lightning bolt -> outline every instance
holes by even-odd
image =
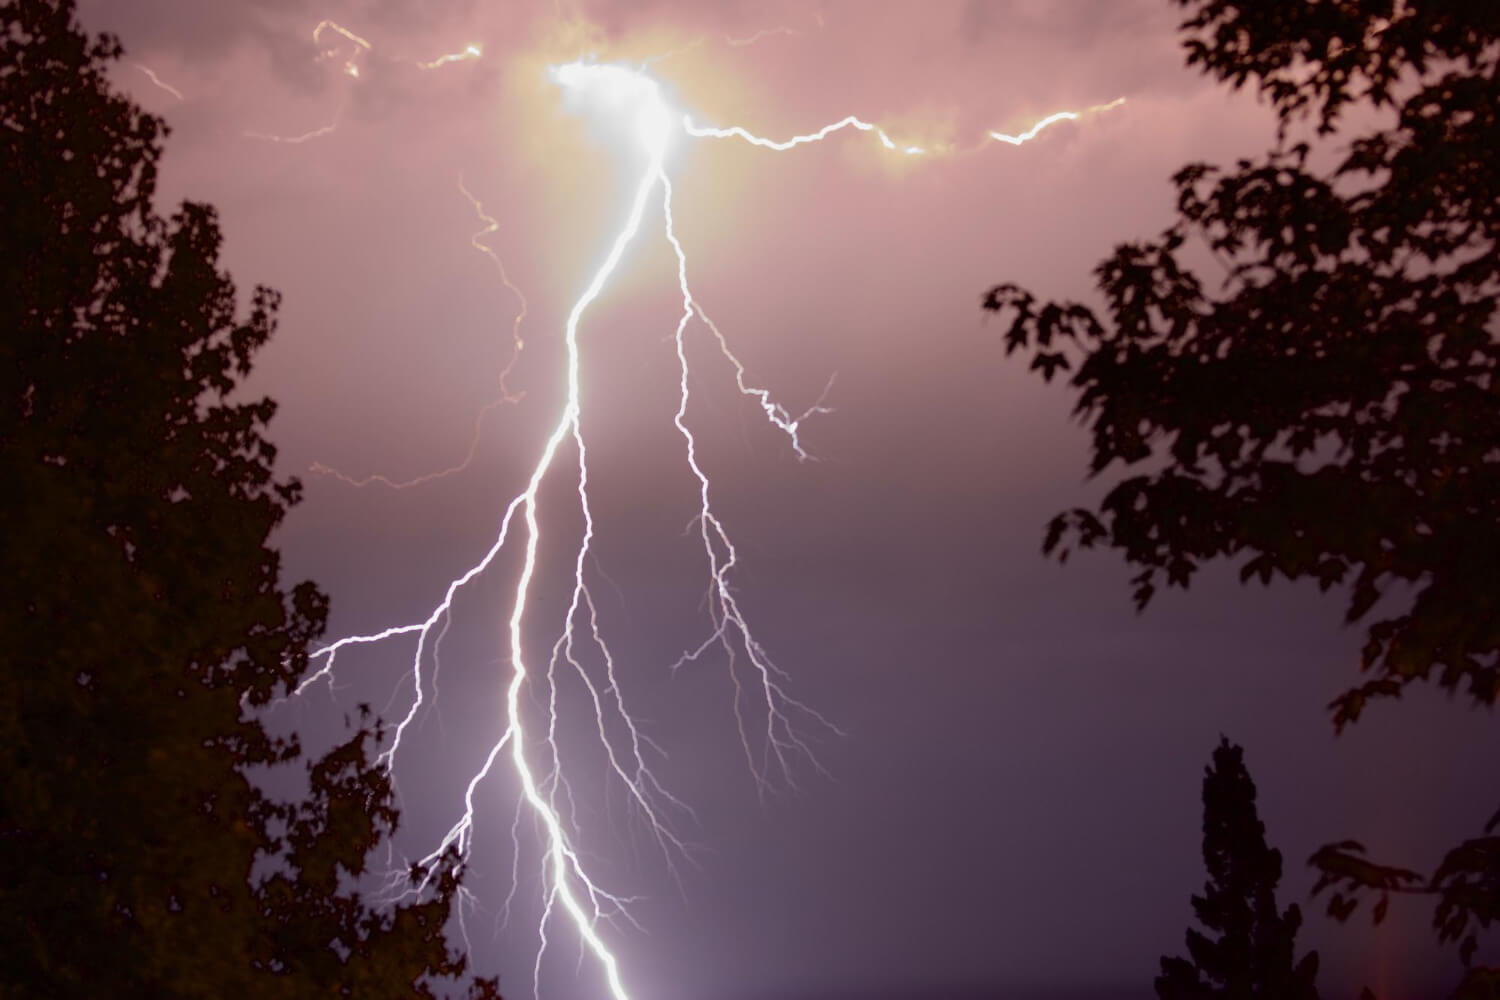
[[[765,750],[789,780],[794,753],[812,757],[809,747],[795,732],[790,714],[798,711],[833,726],[786,693],[784,677],[754,635],[729,583],[739,558],[725,526],[710,504],[710,480],[698,461],[696,442],[686,420],[689,402],[685,333],[695,315],[710,327],[722,352],[733,364],[741,391],[757,399],[770,422],[785,433],[799,456],[807,456],[797,435],[802,420],[823,408],[821,404],[794,418],[764,390],[747,383],[744,367],[693,297],[687,282],[687,257],[672,225],[671,184],[664,166],[676,121],[653,79],[629,67],[572,63],[551,71],[557,84],[633,116],[633,131],[649,160],[636,185],[625,224],[614,237],[605,258],[571,308],[565,324],[566,394],[561,412],[535,463],[525,489],[507,507],[496,539],[482,559],[450,583],[442,601],[420,622],[339,640],[314,653],[325,662],[297,690],[332,677],[336,654],[352,646],[377,643],[403,635],[416,635],[418,646],[411,662],[412,701],[378,760],[391,769],[408,731],[428,700],[430,685],[424,681],[427,649],[439,639],[458,591],[486,571],[519,527],[524,560],[513,596],[508,627],[511,675],[505,698],[504,727],[466,789],[463,813],[428,859],[454,848],[467,857],[475,833],[474,792],[507,752],[525,805],[543,830],[545,894],[536,976],[547,944],[547,919],[561,912],[601,967],[612,998],[628,1000],[617,959],[600,934],[600,923],[626,903],[602,887],[584,867],[558,801],[564,789],[554,735],[559,715],[554,672],[564,662],[582,678],[591,698],[598,737],[612,771],[625,786],[667,855],[687,848],[670,830],[659,804],[680,805],[653,776],[645,755],[649,744],[625,706],[612,655],[601,632],[585,569],[595,531],[588,491],[587,447],[581,426],[579,326],[637,236],[654,192],[660,187],[664,229],[677,257],[683,310],[674,339],[681,369],[681,397],[674,423],[686,442],[688,464],[699,485],[698,528],[709,569],[712,626],[708,638],[682,658],[690,662],[715,647],[725,650],[737,690],[735,712],[746,757],[763,786],[768,780],[756,758],[738,692],[744,691],[734,664],[742,656],[757,680],[764,721]],[[575,552],[573,596],[544,678],[551,693],[546,730],[533,735],[523,713],[522,694],[532,676],[524,639],[542,529],[538,498],[540,488],[567,443],[577,454],[577,495],[585,526]],[[586,644],[596,649],[605,666],[602,682],[593,679],[575,650]],[[611,717],[624,725],[626,736],[618,747],[605,726]],[[550,758],[550,771],[541,771],[533,758],[537,753]]]
[[[927,147],[899,142],[877,125],[851,115],[809,133],[778,141],[753,134],[740,126],[721,128],[695,125],[689,116],[683,116],[683,128],[690,136],[714,138],[738,138],[755,146],[781,152],[802,145],[820,141],[839,131],[849,128],[874,135],[884,148],[911,156],[956,152],[953,148],[945,146]],[[1087,115],[1109,111],[1124,104],[1127,98],[1119,97],[1107,103],[1092,106],[1081,111],[1062,111],[1044,117],[1020,133],[1014,135],[993,131],[988,133],[989,139],[1015,146],[1021,146],[1034,139],[1047,128],[1063,121],[1076,121]]]
[[[319,22],[312,31],[312,38],[315,45],[322,45],[323,34],[330,32],[339,35],[356,47],[353,52],[346,60],[344,70],[347,75],[358,78],[360,74],[357,58],[361,53],[374,51],[370,41],[336,22],[326,19]],[[473,43],[458,51],[442,55],[430,60],[414,60],[413,64],[424,70],[433,70],[456,62],[469,61],[482,58],[483,50],[481,44]],[[323,48],[320,53],[321,58],[336,58],[339,54],[339,48]]]
[[[653,745],[628,710],[613,654],[604,637],[586,573],[595,535],[580,382],[582,323],[639,236],[648,210],[659,205],[662,230],[675,258],[681,308],[673,338],[679,373],[679,399],[673,418],[699,497],[694,521],[707,569],[707,636],[681,656],[676,666],[694,662],[715,650],[723,654],[734,689],[733,711],[746,760],[762,794],[778,780],[791,784],[799,761],[822,770],[796,723],[841,733],[834,724],[787,692],[787,675],[774,663],[752,629],[731,584],[740,556],[712,503],[712,482],[699,460],[699,446],[688,420],[691,401],[687,335],[700,326],[732,368],[737,389],[754,402],[800,460],[811,458],[799,435],[807,418],[830,411],[822,399],[795,415],[749,379],[747,369],[690,288],[688,253],[677,234],[667,158],[676,137],[735,139],[781,153],[849,129],[872,135],[888,150],[920,156],[929,150],[897,141],[874,123],[852,116],[786,140],[770,140],[740,127],[702,127],[669,105],[656,81],[642,70],[623,65],[575,62],[550,68],[551,80],[590,107],[624,119],[647,161],[630,193],[627,216],[564,321],[565,391],[562,407],[520,493],[505,508],[494,542],[479,560],[449,583],[441,600],[422,621],[335,641],[312,654],[323,663],[295,691],[332,678],[336,659],[344,650],[414,636],[409,707],[377,760],[393,773],[403,742],[435,692],[438,649],[459,591],[485,573],[508,545],[521,545],[521,567],[512,593],[506,631],[510,671],[502,706],[503,725],[465,787],[462,812],[425,861],[431,862],[451,850],[467,860],[476,836],[475,792],[497,767],[507,762],[519,785],[521,809],[533,819],[542,840],[543,899],[532,985],[538,989],[552,921],[562,918],[597,964],[612,1000],[629,1000],[617,956],[605,939],[605,924],[618,915],[629,919],[629,900],[606,889],[584,864],[557,736],[560,719],[569,709],[558,698],[560,673],[568,671],[580,678],[609,773],[624,786],[670,865],[688,846],[672,832],[668,812],[688,809],[656,780],[647,761]],[[571,598],[545,670],[533,666],[526,640],[543,528],[539,492],[569,447],[576,458],[576,498],[583,525],[573,550]],[[1053,124],[1117,105],[1054,114],[1016,135],[990,133],[995,140],[1020,146]],[[534,684],[546,690],[544,720],[533,728],[522,695]],[[498,225],[462,187],[486,228],[472,238],[475,248],[492,256],[509,286],[502,263],[481,239]],[[519,856],[519,812],[512,834]]]
[[[321,462],[313,462],[309,471],[314,474],[330,476],[354,487],[363,487],[377,483],[396,490],[406,489],[456,474],[469,467],[477,455],[485,418],[493,410],[504,404],[518,402],[525,394],[509,389],[507,382],[524,348],[521,330],[529,311],[529,303],[520,288],[513,283],[502,259],[486,238],[500,231],[500,222],[487,213],[481,201],[471,193],[460,175],[458,189],[485,227],[471,235],[470,245],[494,264],[503,286],[517,299],[518,307],[511,325],[512,350],[509,360],[497,377],[499,394],[480,408],[475,416],[468,446],[463,458],[458,462],[440,470],[401,480],[379,473],[356,478]]]
[[[443,55],[428,61],[421,61],[417,63],[418,67],[425,70],[433,70],[455,62],[468,61],[482,58],[483,54],[482,47],[477,44],[470,44],[460,51]]]
[[[1107,103],[1095,105],[1082,112],[1063,111],[1046,116],[1021,133],[1014,135],[993,131],[988,134],[994,140],[1016,146],[1020,146],[1033,139],[1046,128],[1061,121],[1076,121],[1084,115],[1111,110],[1124,104],[1126,99],[1121,97]]]
[[[328,135],[334,132],[338,126],[337,120],[328,124],[302,133],[291,135],[282,135],[250,130],[246,130],[242,134],[247,138],[279,144],[299,145]]]
[[[784,26],[757,30],[750,35],[742,37],[725,36],[725,40],[728,45],[735,47],[744,47],[752,45],[766,38],[778,35],[789,37],[796,37],[800,33],[795,29]]]
[[[357,59],[360,53],[369,51],[373,48],[370,42],[356,33],[333,21],[325,19],[319,22],[312,31],[312,39],[315,45],[322,45],[322,37],[327,31],[341,36],[355,46],[353,53],[346,58],[344,64],[344,73],[357,79],[360,75]],[[339,55],[339,48],[322,48],[319,56],[325,59],[334,58]]]
[[[311,35],[314,45],[319,46],[318,59],[323,60],[334,59],[345,53],[342,73],[355,80],[362,80],[359,57],[374,50],[373,44],[367,39],[335,21],[324,19],[313,28]],[[337,130],[342,113],[342,108],[329,124],[298,134],[287,135],[251,130],[242,132],[244,137],[272,143],[298,145],[327,136]],[[454,63],[476,60],[483,57],[483,47],[476,43],[467,45],[463,50],[442,55],[432,60],[412,60],[413,65],[424,71],[438,69]],[[324,43],[324,36],[329,33],[342,37],[349,45],[344,47]],[[176,94],[163,84],[152,75],[153,82]]]
[[[167,83],[151,68],[141,63],[130,63],[135,68],[147,76],[153,85],[172,96],[179,102],[186,100],[183,93],[173,86]]]
[[[321,39],[324,32],[331,31],[340,35],[360,48],[367,51],[371,49],[372,45],[369,41],[343,26],[331,20],[326,19],[319,22],[312,31],[312,38],[315,44],[321,44]],[[330,57],[337,54],[337,50],[325,50],[324,55]]]

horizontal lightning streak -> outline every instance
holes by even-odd
[[[472,43],[459,52],[446,54],[429,61],[417,63],[418,67],[425,70],[432,70],[456,62],[467,61],[481,58],[483,54],[481,46]]]
[[[990,137],[998,141],[1018,146],[1022,145],[1034,138],[1043,130],[1049,126],[1063,120],[1076,120],[1080,117],[1077,112],[1063,111],[1048,116],[1035,123],[1032,127],[1017,135],[1012,135],[993,131],[989,133]]]
[[[1098,113],[1114,109],[1125,103],[1125,97],[1120,97],[1107,103],[1092,106],[1081,112],[1064,111],[1052,114],[1036,122],[1028,129],[1015,135],[992,131],[988,135],[994,140],[1016,146],[1020,146],[1033,139],[1044,130],[1052,125],[1062,121],[1078,121],[1083,115]]]
[[[760,29],[748,36],[742,37],[725,36],[726,43],[733,47],[744,47],[753,45],[766,38],[779,35],[790,37],[795,37],[800,34],[797,30],[786,26]]]
[[[335,121],[324,126],[296,135],[286,136],[249,130],[242,133],[247,138],[280,144],[286,144],[299,145],[329,135],[337,129],[339,123]]]
[[[752,134],[742,127],[718,128],[694,125],[689,116],[682,116],[683,127],[688,134],[697,137],[726,138],[740,138],[753,145],[777,151],[784,151],[800,145],[821,141],[837,131],[850,127],[875,134],[885,147],[892,150],[900,148],[882,129],[851,114],[838,121],[823,127],[812,133],[796,136],[786,141],[776,141]],[[923,152],[919,147],[905,147],[904,151],[913,154]]]
[[[851,115],[809,133],[798,135],[786,140],[777,141],[754,134],[739,126],[724,128],[695,125],[689,116],[683,116],[683,127],[690,135],[708,138],[738,138],[756,146],[780,152],[802,145],[822,141],[838,131],[849,128],[873,134],[886,149],[913,156],[955,151],[949,146],[927,147],[896,142],[882,127]],[[993,131],[987,133],[990,139],[1019,147],[1035,138],[1047,128],[1062,121],[1075,121],[1086,115],[1112,110],[1126,102],[1123,96],[1106,103],[1092,106],[1081,112],[1063,111],[1044,117],[1022,132],[1014,135]]]

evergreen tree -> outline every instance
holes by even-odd
[[[1295,903],[1279,912],[1275,892],[1283,870],[1280,852],[1266,844],[1264,827],[1257,815],[1255,786],[1244,764],[1241,749],[1222,738],[1203,781],[1203,855],[1209,878],[1202,895],[1192,897],[1193,912],[1206,932],[1190,929],[1187,934],[1188,959],[1164,956],[1155,986],[1160,1000],[1208,1000],[1215,997],[1242,1000],[1316,1000],[1317,952],[1312,952],[1297,960],[1294,941],[1302,919]]]
[[[309,583],[286,590],[268,536],[298,497],[297,483],[276,478],[264,428],[274,409],[270,400],[237,401],[233,393],[276,324],[277,296],[260,287],[242,317],[233,283],[218,267],[220,236],[212,208],[187,203],[169,220],[156,215],[152,197],[165,126],[111,89],[105,75],[122,50],[114,40],[81,32],[70,0],[2,0],[0,9],[0,391],[0,776],[0,994],[8,998],[175,998],[428,997],[466,987],[471,996],[495,996],[492,982],[463,982],[464,959],[449,947],[445,933],[459,873],[451,857],[427,872],[429,890],[396,907],[374,908],[358,892],[370,854],[398,821],[387,775],[369,761],[376,728],[362,721],[347,741],[318,759],[305,759],[296,741],[270,735],[254,712],[300,677],[326,616],[326,599]],[[307,797],[290,803],[270,799],[248,771],[305,765]]]

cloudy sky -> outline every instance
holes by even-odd
[[[1103,553],[1059,567],[1040,556],[1041,527],[1055,510],[1099,497],[1067,396],[1006,359],[978,304],[989,285],[1011,279],[1043,295],[1091,298],[1090,269],[1118,241],[1152,235],[1170,218],[1170,174],[1190,159],[1226,160],[1265,149],[1272,132],[1266,111],[1185,71],[1165,2],[739,3],[434,0],[80,0],[85,26],[118,32],[129,50],[117,83],[170,122],[162,197],[212,201],[226,230],[224,260],[244,290],[263,282],[285,294],[281,326],[252,383],[282,404],[273,428],[285,468],[308,488],[280,538],[292,576],[316,578],[333,597],[332,638],[421,620],[494,542],[507,504],[525,488],[564,402],[565,317],[605,256],[645,162],[631,132],[549,81],[547,65],[582,57],[644,66],[693,121],[784,139],[855,114],[902,142],[955,152],[909,158],[854,130],[785,152],[677,134],[666,162],[694,293],[745,366],[745,377],[794,412],[824,404],[799,430],[809,462],[764,417],[701,322],[686,330],[692,396],[687,415],[717,514],[738,550],[733,593],[786,689],[844,734],[790,711],[815,758],[765,768],[753,665],[717,650],[673,670],[712,631],[706,558],[693,521],[700,496],[678,431],[677,268],[656,199],[615,275],[580,323],[582,406],[595,534],[585,570],[625,703],[649,740],[661,814],[688,849],[663,853],[607,765],[578,676],[557,682],[559,756],[572,779],[573,840],[591,875],[630,902],[630,917],[599,925],[632,997],[669,1000],[899,996],[1147,996],[1160,954],[1180,952],[1200,868],[1200,774],[1221,732],[1244,745],[1271,838],[1288,859],[1282,897],[1310,910],[1304,941],[1324,952],[1325,996],[1372,985],[1398,997],[1457,977],[1430,944],[1425,908],[1398,905],[1384,928],[1334,926],[1307,897],[1306,857],[1319,843],[1355,835],[1375,854],[1423,869],[1494,811],[1483,765],[1500,747],[1492,720],[1420,691],[1335,740],[1323,705],[1354,679],[1359,632],[1340,627],[1341,599],[1304,588],[1239,589],[1230,566],[1134,615],[1121,562]],[[428,852],[462,813],[464,788],[503,729],[521,531],[509,548],[455,603],[438,674],[423,660],[427,699],[394,764],[406,812],[396,847],[407,858]],[[467,929],[476,964],[518,998],[532,992],[543,900],[539,829],[504,761],[477,790]],[[537,495],[541,537],[523,640],[528,661],[543,667],[563,625],[580,531],[576,450],[563,447]],[[363,699],[397,722],[412,704],[411,637],[341,656],[336,677],[283,709],[279,722],[326,735]],[[557,914],[537,974],[542,997],[605,997],[600,965]],[[1048,114],[1109,103],[1125,104],[1054,125],[1021,147],[985,140],[989,130],[1018,134]],[[546,716],[548,688],[531,684],[522,704],[533,727]],[[749,760],[736,727],[734,678],[743,686]],[[390,486],[462,465],[462,470],[406,488]],[[534,743],[530,760],[544,774],[551,755]]]

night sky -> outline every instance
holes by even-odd
[[[826,404],[802,429],[805,463],[745,396],[702,325],[689,328],[693,427],[718,514],[739,548],[734,594],[792,694],[845,733],[794,716],[824,772],[803,759],[759,790],[735,728],[734,689],[722,653],[671,669],[709,633],[704,554],[691,525],[698,491],[676,429],[678,287],[657,204],[579,333],[595,542],[586,571],[629,709],[664,756],[651,755],[662,786],[694,811],[665,809],[690,852],[667,863],[599,754],[581,714],[559,727],[584,857],[601,884],[634,900],[632,917],[601,926],[633,996],[649,1000],[806,1000],[827,997],[1148,997],[1160,954],[1179,953],[1201,871],[1200,775],[1221,732],[1244,746],[1271,841],[1287,859],[1281,899],[1308,910],[1302,943],[1323,951],[1323,995],[1414,995],[1457,979],[1457,961],[1433,946],[1426,903],[1397,903],[1384,927],[1330,922],[1302,861],[1322,842],[1356,836],[1378,857],[1423,870],[1493,812],[1494,720],[1420,688],[1335,739],[1324,704],[1355,679],[1360,630],[1340,626],[1343,599],[1305,587],[1239,588],[1234,567],[1216,566],[1136,616],[1123,562],[1106,552],[1058,565],[1040,555],[1043,524],[1058,509],[1098,499],[1108,480],[1085,480],[1086,442],[1066,395],[1008,360],[979,300],[998,281],[1093,302],[1090,270],[1118,241],[1151,236],[1171,218],[1171,174],[1185,162],[1255,155],[1273,140],[1269,111],[1185,70],[1166,2],[568,3],[467,0],[81,0],[84,26],[118,33],[128,49],[116,83],[170,122],[161,207],[189,197],[217,205],[226,237],[224,259],[244,294],[261,282],[285,294],[280,332],[261,357],[250,390],[275,396],[281,468],[304,479],[307,495],[278,536],[290,579],[315,578],[333,598],[330,638],[421,620],[493,541],[506,505],[523,488],[562,403],[563,322],[617,230],[642,162],[624,132],[566,102],[545,67],[581,56],[649,65],[674,104],[698,121],[784,139],[856,113],[903,141],[964,146],[958,155],[907,158],[854,131],[784,153],[679,135],[668,164],[694,291],[758,384],[793,411]],[[504,635],[520,560],[505,556],[455,603],[433,702],[408,733],[395,772],[405,811],[396,854],[422,856],[461,814],[464,788],[499,733],[510,666]],[[501,767],[479,788],[467,928],[478,969],[499,974],[507,997],[530,995],[542,895],[535,824],[519,823],[520,866],[507,922],[517,781]],[[275,716],[319,743],[363,700],[396,721],[410,705],[412,641],[340,655],[335,685],[313,687]],[[542,540],[526,641],[530,660],[544,665],[564,615],[579,528],[575,452],[565,448],[539,494]],[[523,351],[505,383],[520,399],[485,411],[473,460],[461,471],[411,488],[355,487],[313,467],[401,481],[459,465],[510,356],[518,300],[470,238],[483,229],[459,179],[496,223],[483,239],[527,300]],[[605,997],[598,967],[558,918],[539,973],[542,997]],[[1055,125],[1019,148],[983,139],[1125,95],[1125,105]],[[484,55],[425,70],[417,65],[474,44]],[[365,49],[314,27],[329,18],[369,42]]]

